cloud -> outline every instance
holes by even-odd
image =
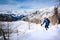
[[[0,5],[0,10],[6,10],[17,9],[17,7],[13,5]]]
[[[7,10],[10,9],[8,10],[13,9],[38,9],[47,7],[55,5],[54,4],[52,0],[1,0],[0,3],[1,1],[0,6],[1,11],[2,9],[5,10],[5,9]]]

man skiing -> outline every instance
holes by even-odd
[[[50,20],[49,19],[45,17],[42,24],[41,23],[41,27],[45,22],[45,28],[46,30],[50,27],[48,27],[50,23]]]

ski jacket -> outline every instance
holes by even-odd
[[[44,18],[43,23],[42,21],[41,27],[45,22],[45,25],[49,26],[48,25],[50,24],[50,20],[48,18]]]

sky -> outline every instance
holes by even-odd
[[[2,10],[6,9],[10,9],[8,10],[13,9],[38,9],[50,7],[55,5],[55,0],[0,0],[0,10],[4,9]]]

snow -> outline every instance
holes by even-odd
[[[17,32],[13,32],[11,33],[9,38],[11,39],[9,40],[60,40],[60,24],[58,25],[59,24],[54,25],[50,24],[49,29],[46,31],[43,24],[43,26],[39,25],[41,24],[30,23],[22,21],[18,21],[14,22],[10,22],[9,24],[13,26],[10,26],[10,28],[11,28]],[[13,27],[16,26],[18,27]],[[30,26],[30,30],[29,28]],[[11,23],[12,23],[13,24],[11,24]],[[16,25],[17,24],[19,25]],[[17,30],[15,30],[15,29],[16,29]]]
[[[9,25],[6,23],[9,23],[10,30],[11,28],[13,31],[10,35],[9,39],[12,40],[60,40],[60,24],[58,25],[59,24],[54,25],[50,24],[49,28],[46,32],[46,28],[45,30],[44,25],[42,27],[40,24],[30,23],[22,21],[16,21],[12,22],[7,22],[3,23],[2,21],[1,25],[4,24],[6,24],[2,26],[4,29],[5,25]],[[29,28],[30,26],[30,30]]]
[[[56,37],[58,38],[57,40],[60,40],[59,37],[60,38],[58,34],[58,29],[55,28],[47,30],[47,31],[40,28],[40,30],[35,30],[26,34],[25,35],[21,37],[21,39],[20,38],[19,36],[18,38],[19,40],[56,40]]]

